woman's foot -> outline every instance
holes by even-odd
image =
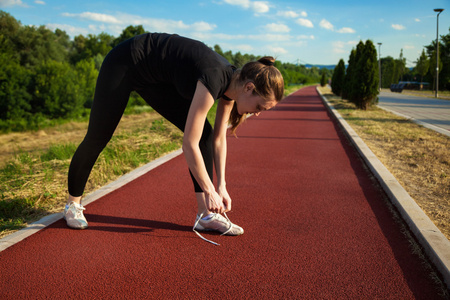
[[[66,221],[68,227],[76,229],[84,229],[88,227],[88,223],[85,217],[84,216],[83,212],[85,209],[82,205],[74,202],[70,202],[69,204],[65,206],[64,212],[63,214]]]
[[[244,233],[244,229],[237,225],[232,223],[226,216],[226,218],[221,215],[216,213],[212,213],[207,216],[200,219],[201,216],[197,215],[194,229],[200,231],[215,231],[219,232],[223,235],[237,236]]]

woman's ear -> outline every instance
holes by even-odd
[[[255,88],[255,86],[253,82],[247,82],[244,87],[245,92],[253,91]]]

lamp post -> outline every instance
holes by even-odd
[[[382,43],[377,43],[379,46],[379,53],[378,51],[379,57],[379,64],[378,62],[379,68],[379,90],[381,93],[381,77],[382,79],[381,74],[381,47]]]
[[[439,32],[439,16],[441,12],[445,9],[434,9],[435,12],[438,12],[437,17],[437,30],[436,45],[437,49],[436,54],[436,83],[435,98],[438,98],[439,77]]]

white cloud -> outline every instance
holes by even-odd
[[[418,18],[415,18],[415,22],[420,22],[422,21]]]
[[[355,30],[351,28],[347,27],[344,27],[336,31],[339,33],[355,33]]]
[[[250,5],[251,9],[256,13],[267,13],[269,10],[270,9],[268,3],[264,1],[253,1],[255,2],[251,2]]]
[[[292,36],[285,34],[272,34],[268,33],[270,34],[253,35],[249,35],[245,37],[246,39],[262,41],[267,42],[278,42],[289,41],[292,37]]]
[[[260,1],[240,0],[224,0],[225,3],[232,5],[239,6],[244,9],[250,9],[256,13],[264,13],[268,12],[270,8],[268,2],[264,1]]]
[[[108,24],[109,29],[116,33],[120,33],[125,26],[132,25],[136,26],[138,25],[142,25],[147,28],[152,28],[152,31],[167,32],[184,32],[188,31],[203,32],[214,30],[217,26],[203,21],[196,22],[191,24],[186,24],[182,21],[163,19],[145,18],[135,15],[121,14],[115,15],[117,16],[96,13],[88,12],[84,12],[79,14],[63,13],[62,16],[78,18],[89,21],[99,22],[104,24]],[[97,31],[100,29],[104,30],[105,29],[95,25],[90,25],[92,30]]]
[[[411,45],[406,45],[405,44],[404,49],[408,50],[415,49],[415,46]]]
[[[64,31],[70,36],[84,35],[88,35],[90,32],[88,29],[79,27],[76,27],[64,24],[46,24],[45,26],[52,31],[54,31],[57,29],[63,30]]]
[[[84,12],[79,14],[65,13],[61,14],[66,17],[74,17],[82,19],[94,21],[107,23],[110,24],[118,24],[123,23],[116,18],[116,17],[109,15],[96,13],[88,12]]]
[[[325,19],[322,19],[319,24],[319,26],[323,28],[331,31],[335,31],[338,33],[355,33],[355,30],[351,28],[347,27],[344,27],[338,30],[336,30],[334,29],[334,25],[330,23],[330,22]]]
[[[190,35],[203,41],[212,41],[225,40],[229,41],[246,40],[250,40],[268,42],[286,42],[291,40],[293,36],[286,34],[275,34],[267,33],[269,34],[249,35],[238,35],[230,34],[216,33],[200,32],[196,32]]]
[[[396,30],[402,30],[406,29],[403,25],[397,24],[392,24],[391,27]]]
[[[319,26],[325,29],[333,31],[334,30],[334,26],[328,21],[326,19],[322,19],[319,24]]]
[[[217,26],[214,24],[210,24],[206,22],[202,21],[198,22],[196,22],[191,25],[191,28],[196,31],[210,31],[214,30]]]
[[[296,23],[302,26],[310,28],[313,28],[314,26],[312,22],[310,20],[302,18],[300,18],[296,20]]]
[[[248,0],[224,0],[225,3],[232,5],[240,6],[246,9],[248,9],[250,6],[250,1]]]
[[[292,11],[278,11],[277,14],[277,16],[280,16],[286,18],[295,18],[299,16],[296,12]]]
[[[332,42],[332,50],[334,53],[343,54],[349,54],[351,49],[351,47],[355,46],[358,43],[355,41],[350,41],[346,42],[340,41],[334,41],[336,42]]]
[[[222,49],[226,49],[230,50],[234,52],[248,53],[253,51],[254,49],[251,45],[245,44],[235,44],[221,43],[220,45]]]
[[[0,0],[0,7],[18,6],[26,7],[28,6],[21,1],[23,0]]]
[[[270,54],[276,55],[274,56],[278,55],[285,54],[289,52],[285,49],[281,47],[267,46],[266,48],[272,53]]]
[[[43,1],[37,0],[33,2],[37,3],[35,4],[45,5],[47,4]]]
[[[294,11],[278,11],[277,14],[277,16],[280,16],[286,18],[296,18],[300,16],[303,17],[307,17],[307,13],[304,11],[298,13]]]
[[[286,33],[290,31],[290,28],[287,26],[283,24],[277,23],[272,23],[265,26],[264,27],[267,31],[272,32],[284,32]]]
[[[301,40],[305,39],[309,39],[314,40],[315,38],[315,36],[313,35],[300,35],[296,36],[296,38]]]

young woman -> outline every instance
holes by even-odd
[[[81,204],[81,198],[90,173],[97,158],[111,138],[122,116],[131,91],[136,91],[146,102],[165,118],[184,132],[183,144],[182,148],[193,180],[198,207],[198,214],[193,230],[213,230],[229,235],[240,235],[244,230],[220,214],[231,210],[232,201],[226,189],[225,174],[227,125],[229,121],[233,134],[246,115],[251,113],[258,114],[275,106],[283,98],[284,84],[281,74],[274,64],[273,57],[263,57],[259,61],[246,64],[242,69],[238,70],[222,57],[201,42],[176,35],[149,33],[137,36],[118,45],[106,56],[99,74],[87,134],[74,155],[69,169],[68,180],[69,199],[63,214],[69,227],[80,229],[87,228],[88,224],[83,214],[84,208]],[[219,99],[214,130],[206,119],[207,114],[217,98]],[[217,178],[217,190],[213,184],[213,164],[216,168]]]

